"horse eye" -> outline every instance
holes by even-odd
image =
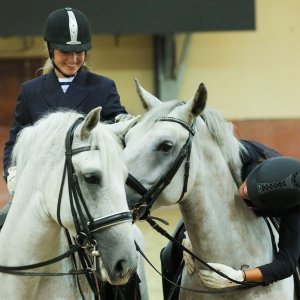
[[[84,178],[85,182],[89,184],[98,184],[100,183],[100,179],[99,176],[93,175],[85,175]]]
[[[160,151],[165,152],[169,152],[173,147],[173,143],[169,141],[166,141],[162,143],[158,146],[157,150]]]

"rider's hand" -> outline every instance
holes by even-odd
[[[195,270],[195,267],[194,258],[189,254],[185,251],[183,251],[183,259],[185,263],[185,268],[186,266],[187,271],[189,274],[193,274]],[[192,246],[187,232],[185,230],[184,236],[185,234],[185,237],[182,242],[182,245],[192,252]]]
[[[224,288],[233,287],[239,285],[239,284],[231,281],[223,277],[215,272],[211,270],[199,270],[199,275],[201,280],[205,286],[218,289],[219,288]],[[214,263],[208,263],[210,266],[223,273],[234,280],[238,281],[242,283],[244,280],[244,272],[241,270],[236,270],[228,266],[222,264]]]
[[[115,117],[114,121],[115,119],[115,122],[120,122],[127,121],[135,117],[130,114],[119,114]]]
[[[16,166],[13,166],[8,169],[7,183],[7,187],[10,195],[14,195],[16,182],[15,180],[16,178]]]

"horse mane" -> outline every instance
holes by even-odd
[[[15,162],[17,167],[17,177],[21,174],[25,167],[29,163],[35,163],[44,169],[51,156],[51,164],[54,166],[62,162],[64,158],[65,146],[65,139],[67,132],[76,119],[84,116],[84,115],[72,110],[68,110],[59,110],[46,114],[39,120],[31,126],[24,128],[19,134],[12,153],[12,162]],[[102,126],[100,130],[93,130],[91,135],[88,138],[87,143],[92,146],[101,145],[103,160],[104,161],[116,155],[120,157],[121,153],[121,147],[113,147],[114,142],[117,146],[117,142],[110,130]],[[120,151],[116,153],[111,152]]]
[[[241,172],[242,162],[240,157],[240,153],[246,150],[236,137],[234,133],[234,126],[232,122],[226,121],[219,111],[212,108],[205,108],[201,115],[213,139],[217,144],[220,148],[223,155],[229,167],[235,181],[239,186],[241,183]]]
[[[64,149],[61,146],[65,139],[66,132],[74,121],[78,118],[84,116],[72,110],[58,110],[58,111],[46,114],[40,119],[32,125],[24,128],[19,134],[12,153],[12,161],[17,163],[17,173],[23,170],[28,161],[36,158],[45,153],[52,154],[56,152],[60,152]],[[56,146],[60,144],[60,148]]]

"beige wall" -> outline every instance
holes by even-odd
[[[203,82],[207,85],[209,96],[208,105],[219,109],[227,118],[236,119],[283,118],[300,118],[299,90],[300,50],[300,2],[296,0],[256,0],[256,30],[245,32],[210,32],[196,33],[192,35],[190,52],[186,63],[186,67],[180,87],[179,98],[184,100],[192,97],[199,83]],[[152,41],[150,36],[138,36],[94,36],[93,41],[94,46],[89,56],[90,65],[95,72],[111,77],[115,80],[123,103],[132,114],[142,113],[142,109],[135,92],[133,78],[137,77],[146,89],[153,92],[153,84]],[[43,43],[41,37],[29,38],[14,38],[0,38],[0,58],[6,57],[39,56],[43,53]],[[182,35],[178,35],[179,46]]]
[[[300,93],[299,89],[300,69],[300,2],[296,0],[256,0],[256,31],[242,32],[200,33],[193,35],[191,49],[184,78],[181,86],[180,97],[188,98],[202,80],[207,85],[209,96],[209,105],[222,111],[226,117],[236,119],[269,118],[300,118]]]
[[[102,74],[115,80],[120,94],[122,103],[126,106],[128,112],[135,115],[143,112],[143,110],[137,95],[135,91],[134,78],[137,78],[144,86],[148,90],[153,91],[153,78],[152,45],[152,37],[144,35],[142,36],[122,36],[118,37],[108,36],[95,36],[93,40],[93,45],[94,49],[90,52],[89,58],[90,64],[94,72]]]

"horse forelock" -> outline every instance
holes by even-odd
[[[113,173],[118,168],[120,168],[120,164],[123,164],[122,157],[122,146],[119,141],[117,136],[105,126],[101,126],[100,123],[92,132],[89,138],[89,143],[92,147],[97,145],[100,149],[101,155],[101,159],[106,170],[105,172],[110,176],[109,174]],[[125,163],[124,166],[125,168]]]
[[[170,100],[172,101],[163,102],[155,107],[148,111],[143,115],[138,123],[143,123],[143,127],[142,130],[144,133],[145,129],[147,129],[152,127],[153,123],[155,123],[157,119],[168,116],[175,108],[184,104],[184,102],[183,101],[175,100]]]

